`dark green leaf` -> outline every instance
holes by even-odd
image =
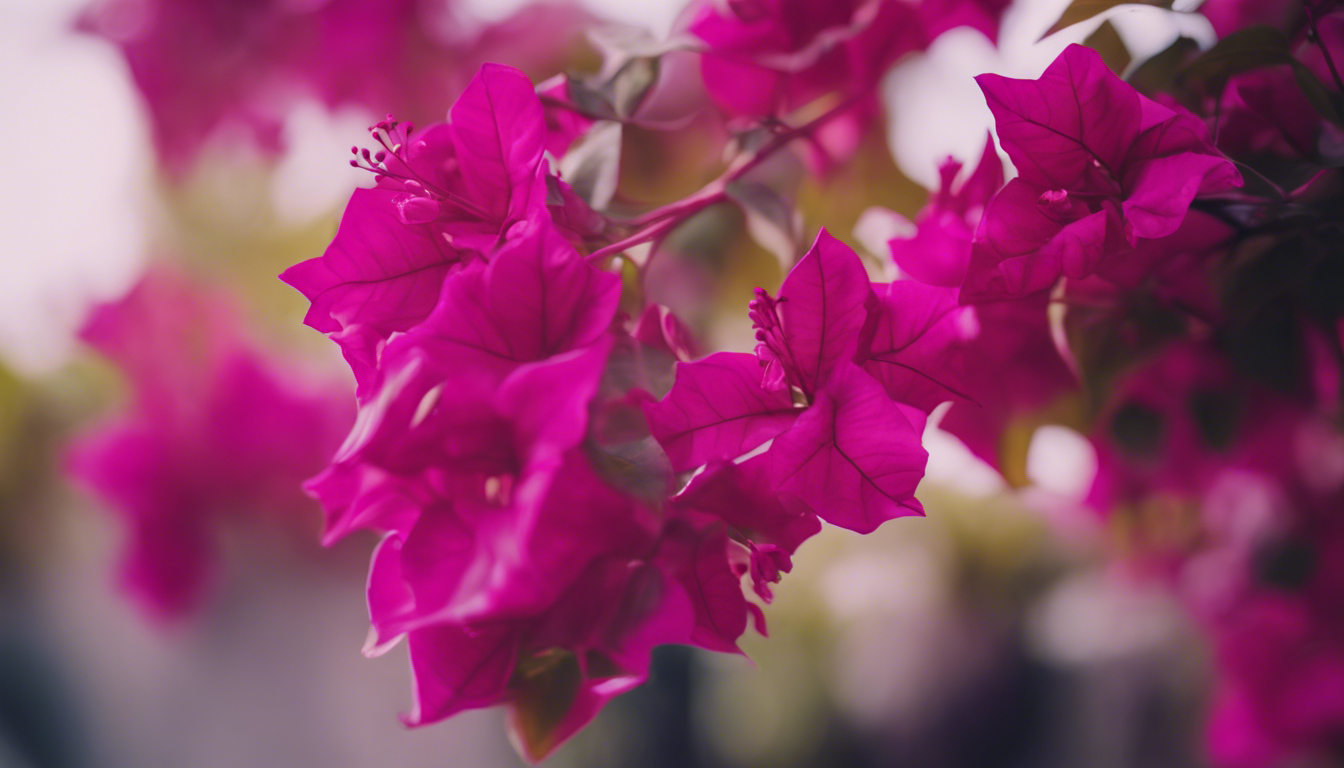
[[[1188,405],[1193,422],[1204,445],[1212,450],[1223,450],[1231,446],[1236,433],[1237,405],[1236,401],[1226,393],[1213,390],[1198,390],[1190,394]]]
[[[511,732],[525,756],[533,762],[542,761],[558,744],[559,740],[557,731],[576,700],[583,678],[578,658],[572,652],[552,648],[519,663],[510,686],[514,693],[510,703],[510,720]]]
[[[1108,68],[1117,74],[1122,74],[1130,65],[1132,58],[1128,49],[1113,25],[1109,20],[1104,22],[1090,35],[1083,41],[1085,45],[1098,51]]]
[[[1246,28],[1228,36],[1190,63],[1178,76],[1178,81],[1186,86],[1215,95],[1220,94],[1228,79],[1236,74],[1269,66],[1286,65],[1293,69],[1297,83],[1312,106],[1325,118],[1336,124],[1344,124],[1344,105],[1338,95],[1326,88],[1312,72],[1292,55],[1292,42],[1278,29],[1263,25]]]
[[[1259,552],[1256,558],[1256,571],[1262,583],[1285,590],[1298,590],[1305,586],[1316,570],[1317,560],[1316,552],[1307,542],[1292,539],[1267,546]]]
[[[1128,74],[1127,81],[1142,93],[1151,94],[1170,90],[1175,82],[1177,74],[1199,51],[1199,46],[1193,39],[1181,36],[1177,38],[1170,46],[1137,66]]]
[[[608,80],[607,87],[610,102],[618,115],[623,118],[632,117],[652,87],[658,80],[660,69],[660,60],[656,58],[637,58],[629,61],[614,75]]]
[[[1289,40],[1280,31],[1272,27],[1262,25],[1247,28],[1227,36],[1184,68],[1178,75],[1178,80],[1190,87],[1215,93],[1220,92],[1228,79],[1239,73],[1268,66],[1292,62]]]
[[[610,101],[609,96],[604,89],[604,83],[599,80],[566,75],[568,95],[581,112],[591,117],[602,119],[615,120],[619,117]]]

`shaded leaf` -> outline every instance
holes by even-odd
[[[1142,93],[1149,94],[1170,90],[1176,79],[1176,75],[1200,50],[1198,43],[1191,38],[1180,36],[1165,49],[1133,68],[1126,78],[1129,83]]]
[[[1127,47],[1110,20],[1104,22],[1090,35],[1084,40],[1083,44],[1096,50],[1100,53],[1107,67],[1117,74],[1121,74],[1128,68],[1132,61],[1131,55]]]
[[[660,71],[660,61],[655,58],[635,58],[624,65],[607,83],[608,98],[617,115],[623,118],[629,118],[633,116],[652,87],[657,82]]]
[[[757,182],[738,180],[729,184],[724,192],[744,211],[748,230],[755,241],[775,255],[783,268],[787,269],[794,263],[797,253],[802,226],[801,218],[795,209],[772,188]]]
[[[632,58],[655,58],[670,52],[682,50],[702,50],[705,43],[697,37],[684,33],[671,35],[661,40],[644,27],[613,24],[607,24],[588,30],[588,38],[603,55],[609,68],[616,69]]]
[[[610,202],[615,192],[619,175],[622,127],[620,123],[612,121],[598,121],[566,154],[559,166],[560,174],[580,197],[595,209],[604,209]]]
[[[1042,35],[1042,39],[1073,25],[1085,21],[1111,9],[1127,5],[1132,6],[1143,5],[1169,9],[1174,5],[1174,0],[1138,0],[1137,2],[1124,0],[1075,0],[1065,10],[1055,24]]]
[[[579,697],[583,676],[579,660],[573,653],[559,649],[550,649],[519,663],[510,686],[513,693],[510,703],[510,734],[526,757],[534,762],[540,761],[556,747],[563,738],[560,728]]]

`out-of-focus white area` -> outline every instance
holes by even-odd
[[[66,362],[74,347],[73,337],[91,303],[118,297],[132,284],[146,258],[152,165],[148,126],[120,55],[108,44],[70,31],[70,21],[87,0],[3,0],[4,20],[0,35],[0,113],[12,133],[0,198],[0,230],[5,234],[0,259],[5,301],[0,302],[0,361],[31,374],[50,370]],[[313,102],[296,108],[284,127],[291,152],[280,161],[270,190],[277,215],[295,224],[336,209],[365,176],[346,165],[348,147],[363,140],[370,116],[353,109],[330,115]],[[589,0],[584,4],[605,17],[667,33],[682,6],[681,0],[652,0],[635,4],[619,0]],[[468,0],[470,12],[486,19],[503,18],[528,0]]]
[[[646,27],[656,35],[665,36],[671,29],[675,20],[687,4],[687,0],[581,0],[580,4],[590,9],[599,16],[620,23]],[[532,0],[463,0],[459,3],[471,16],[487,20],[499,20],[507,17]]]
[[[308,101],[299,105],[287,119],[284,130],[284,140],[289,150],[276,169],[271,184],[271,202],[276,214],[282,221],[298,225],[342,206],[354,187],[367,184],[372,177],[369,172],[348,166],[348,150],[355,143],[365,143],[367,126],[381,118],[357,108],[343,109],[331,114],[317,101]]]
[[[23,370],[35,371],[57,366],[70,351],[73,336],[90,301],[120,294],[128,287],[145,255],[145,169],[150,167],[146,128],[120,58],[108,45],[68,32],[68,23],[81,0],[4,0],[4,22],[0,28],[0,114],[9,134],[0,195],[0,284],[0,359]]]
[[[1110,658],[1118,658],[1148,649],[1170,647],[1180,627],[1180,613],[1169,593],[1154,586],[1108,576],[1100,571],[1080,573],[1055,585],[1028,618],[1028,639],[1041,657],[1065,664],[1084,664]]]
[[[929,454],[924,480],[942,486],[955,488],[961,493],[971,496],[987,496],[1006,489],[1006,485],[999,473],[972,453],[959,439],[931,424],[923,434],[923,444]]]
[[[79,550],[40,582],[43,627],[68,679],[78,682],[79,704],[89,715],[83,737],[96,765],[105,767],[186,766],[213,768],[260,766],[347,768],[518,765],[506,742],[500,709],[468,712],[430,728],[407,730],[395,715],[411,709],[411,683],[405,647],[373,660],[358,652],[368,629],[359,545],[324,552],[324,559],[299,556],[280,545],[268,550],[257,538],[225,557],[217,591],[203,610],[167,627],[149,623],[114,585],[119,543],[111,516],[81,510]]]
[[[1216,40],[1211,27],[1202,15],[1172,14],[1157,8],[1125,6],[1041,40],[1041,36],[1059,17],[1071,0],[1019,0],[1005,13],[997,50],[981,33],[968,29],[955,29],[939,37],[926,53],[913,54],[895,68],[884,84],[889,110],[890,143],[898,165],[910,178],[928,188],[938,185],[937,165],[949,155],[973,164],[983,150],[986,134],[993,126],[993,118],[973,77],[990,72],[1017,78],[1036,78],[1069,43],[1080,42],[1109,18],[1137,61],[1165,49],[1181,33],[1208,47]]]
[[[1095,449],[1085,437],[1070,428],[1054,425],[1045,425],[1036,430],[1028,447],[1027,460],[1027,475],[1034,485],[1043,490],[1072,501],[1081,501],[1086,495],[1096,475],[1098,464]]]

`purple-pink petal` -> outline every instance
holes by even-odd
[[[790,272],[780,289],[778,309],[789,359],[784,362],[800,376],[799,385],[809,394],[818,390],[837,367],[852,360],[857,352],[859,339],[875,300],[867,273],[857,254],[822,228],[812,248]]]
[[[688,471],[715,459],[734,459],[787,429],[800,414],[787,390],[767,390],[761,386],[761,368],[755,356],[743,353],[720,352],[695,362],[678,362],[675,385],[663,400],[645,407],[650,430],[666,452],[675,471]]]
[[[847,365],[836,371],[818,397],[790,429],[776,438],[769,451],[771,476],[780,492],[793,496],[810,506],[821,519],[860,533],[869,533],[885,520],[924,512],[913,494],[924,472],[927,455],[920,442],[920,432],[904,409],[890,399],[874,379],[855,365]]]

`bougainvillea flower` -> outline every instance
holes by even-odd
[[[940,186],[914,221],[917,228],[913,237],[892,239],[889,243],[893,259],[903,274],[928,285],[958,287],[963,282],[970,254],[970,243],[988,201],[1002,188],[1004,181],[1003,167],[990,136],[981,158],[974,171],[958,187],[956,180],[963,167],[959,161],[949,157],[940,167]]]
[[[375,449],[382,457],[372,463],[386,467],[420,466],[456,454],[499,455],[484,438],[463,436],[469,423],[480,425],[490,409],[444,410],[430,413],[463,414],[466,422],[454,425],[452,441],[428,429],[438,422],[419,411],[435,404],[451,375],[458,400],[470,399],[472,393],[489,393],[517,368],[598,343],[614,321],[620,289],[618,277],[595,270],[552,230],[542,214],[527,222],[518,237],[502,246],[487,264],[481,260],[452,275],[445,284],[442,300],[420,326],[388,343],[351,439],[317,490],[329,512],[328,535],[347,530],[353,520],[372,520],[366,509],[400,509],[404,491],[389,493],[386,485],[356,482],[356,478],[370,472],[368,455],[351,462],[348,458]],[[352,500],[336,501],[358,491],[362,500],[352,509]],[[585,390],[575,382],[560,388],[580,393]],[[586,422],[587,399],[576,403]],[[567,411],[552,411],[548,418],[555,419]]]
[[[977,30],[993,43],[997,43],[1001,17],[1011,4],[1011,0],[924,0],[918,4],[927,37],[931,40],[935,39],[944,32],[959,27],[966,27]]]
[[[959,305],[955,289],[931,286],[909,280],[873,285],[879,301],[874,320],[860,355],[863,369],[880,382],[889,397],[927,412],[946,401],[972,402],[974,398],[966,392],[966,350],[979,331],[974,309]]]
[[[1340,622],[1337,606],[1344,593],[1344,570],[1339,563],[1344,551],[1344,531],[1338,523],[1339,488],[1322,493],[1306,491],[1292,474],[1277,475],[1291,510],[1291,520],[1275,534],[1261,540],[1255,558],[1246,562],[1241,594],[1217,611],[1200,617],[1216,648],[1219,678],[1207,735],[1212,762],[1230,768],[1260,768],[1328,752],[1344,728],[1344,625]]]
[[[268,92],[277,88],[276,69],[291,64],[296,52],[291,46],[295,17],[279,2],[236,2],[217,0],[197,3],[151,2],[107,2],[94,5],[80,18],[79,29],[106,37],[120,47],[136,86],[148,105],[155,144],[164,166],[177,174],[186,170],[205,141],[222,125],[245,128],[256,147],[273,152],[279,151],[281,121],[268,100]]]
[[[1208,18],[1220,38],[1226,37],[1245,28],[1262,24],[1267,24],[1286,30],[1301,13],[1301,3],[1296,0],[1207,0],[1199,6],[1198,11]]]
[[[738,653],[737,640],[752,621],[763,631],[763,618],[743,590],[744,577],[763,601],[790,564],[793,551],[821,525],[801,503],[776,498],[764,463],[710,467],[673,499],[672,469],[643,422],[641,406],[653,398],[639,383],[691,354],[694,344],[686,328],[664,308],[651,306],[635,324],[618,317],[621,279],[590,265],[556,227],[543,206],[514,224],[493,248],[448,273],[434,305],[414,326],[385,340],[371,364],[355,427],[332,463],[306,486],[326,508],[328,543],[363,528],[383,534],[370,566],[368,600],[372,629],[366,652],[381,654],[405,636],[415,679],[415,705],[406,719],[413,726],[435,722],[464,709],[502,704],[510,707],[513,729],[528,756],[538,760],[592,718],[608,699],[644,681],[653,645],[679,643]],[[761,375],[755,358],[746,354],[758,387]],[[866,319],[858,315],[850,330],[857,338]],[[869,460],[881,467],[896,460],[883,454]]]
[[[963,301],[978,302],[1018,296],[1051,288],[1060,276],[1079,278],[1092,274],[1107,258],[1120,258],[1140,240],[1162,237],[1178,229],[1196,195],[1225,191],[1241,183],[1235,166],[1208,144],[1203,124],[1188,114],[1175,112],[1145,98],[1111,72],[1095,51],[1073,44],[1050,65],[1039,80],[1015,80],[987,74],[977,78],[994,114],[1000,141],[1020,173],[990,202],[976,236],[962,294]]]
[[[752,560],[750,572],[755,590],[766,602],[772,598],[768,584],[778,581],[780,573],[792,570],[791,556],[802,543],[820,530],[820,521],[808,508],[787,496],[773,493],[769,481],[769,458],[760,455],[739,463],[717,460],[709,463],[702,472],[696,474],[671,503],[679,510],[711,515],[724,521],[737,535],[748,541]]]
[[[928,314],[936,332],[926,341],[912,345],[911,351],[940,356],[946,383],[909,371],[903,373],[907,380],[926,389],[926,397],[953,400],[939,426],[962,440],[975,455],[998,468],[1005,433],[1018,421],[1043,408],[1076,386],[1076,381],[1053,342],[1044,296],[978,305],[959,312],[948,307],[949,299],[932,291],[954,292],[963,282],[971,258],[972,238],[987,204],[1003,184],[1003,166],[990,139],[975,170],[963,182],[956,183],[962,165],[950,157],[941,167],[942,184],[916,218],[917,230],[912,238],[896,238],[888,242],[893,259],[903,273],[932,287],[926,308],[943,308],[945,315]],[[912,291],[908,280],[891,284],[891,291]],[[923,371],[939,370],[924,364]]]
[[[542,78],[561,70],[591,15],[572,3],[536,3],[494,24],[483,25],[468,18],[450,1],[394,0],[372,4],[359,0],[326,0],[301,4],[284,0],[202,0],[187,3],[158,0],[98,0],[80,18],[78,28],[108,39],[119,47],[149,111],[155,144],[164,167],[177,176],[187,171],[206,142],[222,129],[242,129],[253,145],[270,154],[281,150],[281,128],[289,108],[307,94],[334,108],[357,104],[379,115],[389,111],[418,122],[437,119],[442,105],[461,93],[474,70],[486,61],[506,62]]]
[[[364,391],[379,345],[393,332],[409,330],[423,320],[436,305],[446,277],[465,263],[481,258],[531,214],[546,207],[547,170],[543,157],[546,129],[540,103],[529,79],[516,69],[486,64],[450,110],[450,121],[415,133],[412,126],[382,121],[372,131],[384,149],[373,155],[365,149],[362,160],[378,175],[378,186],[353,194],[336,237],[323,255],[292,267],[281,276],[313,302],[304,322],[320,331],[330,333],[341,345]]]
[[[1098,420],[1098,434],[1092,436],[1100,465],[1088,500],[1098,509],[1108,510],[1120,503],[1163,492],[1196,499],[1230,467],[1281,475],[1291,470],[1293,439],[1301,417],[1301,407],[1238,378],[1232,365],[1208,343],[1184,342],[1168,346],[1117,381]]]
[[[848,0],[830,3],[823,0],[747,0],[725,3],[704,2],[690,12],[687,31],[705,41],[707,48],[701,59],[705,84],[713,100],[729,114],[761,117],[793,110],[831,92],[853,97],[872,92],[889,67],[903,55],[926,47],[937,35],[955,26],[972,25],[994,38],[1005,3],[1000,0],[950,0],[943,2],[916,4],[893,0]]]
[[[1318,156],[1318,139],[1325,124],[1299,87],[1291,69],[1287,65],[1250,71],[1230,78],[1223,92],[1217,146],[1232,157],[1243,158],[1276,157],[1283,158],[1312,159]]]
[[[760,289],[750,306],[759,342],[755,355],[719,352],[699,361],[678,364],[676,383],[665,399],[646,408],[651,431],[665,449],[675,471],[686,471],[716,460],[734,460],[770,439],[768,475],[775,489],[804,504],[825,520],[861,532],[871,531],[885,519],[922,511],[913,494],[928,456],[918,442],[924,418],[916,406],[894,402],[876,379],[859,367],[864,330],[877,322],[881,306],[857,254],[822,230],[816,242],[785,280],[776,299]]]
[[[169,618],[191,609],[203,598],[212,576],[215,530],[221,520],[294,514],[308,508],[296,484],[323,464],[337,443],[348,409],[340,392],[305,389],[306,378],[262,355],[244,339],[238,319],[226,302],[165,269],[154,269],[121,301],[96,308],[82,332],[83,340],[114,363],[130,382],[133,399],[129,414],[78,438],[68,451],[67,468],[73,477],[110,502],[126,520],[129,535],[121,570],[124,587],[153,614]]]

